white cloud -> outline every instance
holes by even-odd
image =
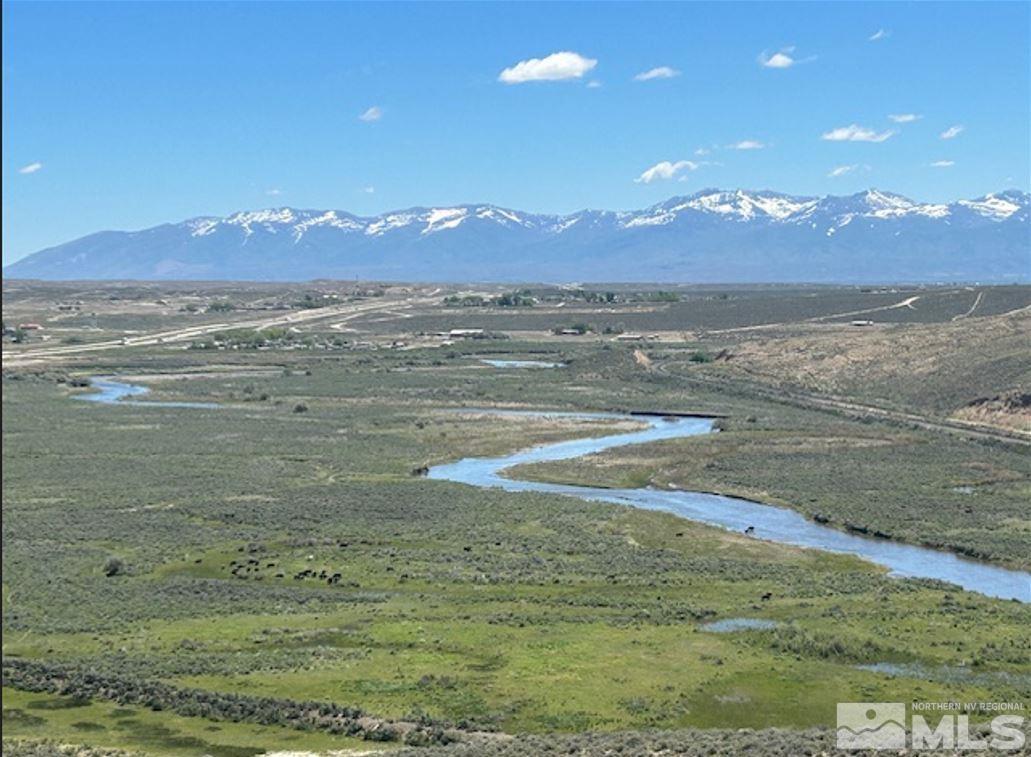
[[[635,181],[635,183],[643,183],[648,184],[658,180],[666,180],[673,179],[679,172],[696,170],[703,164],[692,161],[684,160],[680,160],[675,162],[665,161],[660,162],[646,170]]]
[[[283,194],[282,190],[278,188],[270,188],[264,193],[268,196],[278,196]]]
[[[781,52],[777,52],[772,55],[767,55],[765,52],[760,55],[759,61],[762,66],[769,68],[777,68],[782,69],[792,67],[797,61],[787,52]]]
[[[901,124],[914,122],[921,119],[923,115],[908,113],[904,114],[892,114],[887,117],[895,123]]]
[[[778,51],[770,55],[767,51],[763,51],[758,57],[758,61],[760,65],[767,68],[782,69],[786,69],[799,64],[809,63],[816,60],[816,56],[812,55],[801,59],[794,57],[795,47],[790,46],[782,48]]]
[[[596,67],[598,61],[582,56],[575,52],[563,51],[554,53],[543,58],[534,58],[518,62],[514,66],[504,69],[497,79],[505,84],[513,84],[534,81],[554,81],[579,78]]]
[[[362,122],[374,122],[380,120],[383,115],[383,111],[381,107],[377,106],[371,106],[358,117]]]
[[[836,167],[827,174],[827,177],[834,178],[843,176],[854,171],[858,168],[858,164],[853,164],[849,165],[844,165]]]
[[[954,166],[955,162],[951,160],[938,160],[931,163],[930,164],[931,167],[940,168],[945,168]]]
[[[681,72],[668,66],[660,66],[638,74],[634,78],[635,81],[646,81],[656,79],[667,79],[679,76]]]
[[[375,187],[371,186],[367,186],[363,187],[361,191],[366,194],[371,194],[375,193]]]
[[[699,156],[704,156],[709,155],[711,151],[707,148],[703,147],[699,147],[694,151],[694,155]]]
[[[890,30],[886,30],[882,28],[875,33],[868,37],[868,41],[875,42],[887,38],[891,34]]]
[[[953,139],[963,132],[965,128],[963,125],[953,125],[940,134],[940,138],[944,140]]]
[[[33,162],[17,170],[21,174],[31,174],[36,172],[40,170],[44,165],[40,162]]]
[[[732,144],[727,145],[727,149],[744,150],[756,150],[763,149],[767,146],[760,141],[747,139],[749,140],[742,140]]]
[[[826,141],[837,141],[870,142],[878,143],[883,142],[895,135],[896,131],[890,130],[879,132],[856,124],[852,124],[844,127],[839,127],[823,134],[820,138]]]
[[[591,80],[585,85],[589,88],[602,88],[602,83],[598,80]]]

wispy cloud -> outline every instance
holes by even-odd
[[[586,87],[594,89],[602,87],[602,82],[598,80],[592,80],[587,83]]]
[[[674,78],[680,75],[680,71],[668,66],[660,66],[637,74],[634,78],[635,81],[647,81],[655,79],[667,79]]]
[[[268,196],[279,196],[283,194],[282,190],[278,188],[270,188],[264,193]]]
[[[381,107],[375,105],[370,107],[357,117],[364,122],[374,122],[380,120],[383,116],[383,111]]]
[[[694,151],[694,155],[699,156],[705,156],[710,154],[711,150],[707,148],[703,147],[699,147]]]
[[[955,161],[951,160],[938,160],[931,163],[930,162],[930,166],[936,168],[944,168],[951,167],[955,165]]]
[[[502,71],[497,80],[507,84],[514,84],[535,81],[555,81],[580,78],[596,67],[598,61],[570,51],[555,52],[543,58],[534,58],[522,61]]]
[[[848,165],[837,166],[826,175],[831,178],[837,178],[848,174],[856,170],[860,166],[857,164],[852,164]]]
[[[886,30],[882,28],[876,32],[868,37],[868,41],[873,42],[879,41],[884,39],[890,36],[891,34],[890,30]]]
[[[641,183],[648,184],[658,180],[669,180],[684,172],[688,172],[696,170],[702,166],[702,163],[686,160],[680,160],[675,162],[665,161],[658,163],[644,171],[639,177],[635,179],[635,183]]]
[[[361,191],[366,194],[371,194],[375,193],[375,187],[370,185],[362,188]]]
[[[903,124],[906,123],[911,123],[921,119],[924,116],[917,114],[908,113],[904,114],[891,114],[887,117],[895,123]]]
[[[43,165],[41,162],[33,162],[18,169],[19,174],[32,174],[42,169]]]
[[[897,133],[893,130],[887,130],[881,132],[854,124],[848,126],[836,128],[822,134],[821,139],[828,141],[842,142],[842,141],[879,143],[887,140]]]
[[[954,139],[966,129],[963,125],[953,125],[940,134],[940,138],[944,140]]]
[[[727,149],[742,150],[756,150],[763,149],[767,146],[758,140],[746,139],[727,145]]]

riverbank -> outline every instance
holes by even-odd
[[[747,500],[700,492],[660,490],[649,488],[607,488],[577,484],[572,485],[518,477],[522,466],[575,460],[583,470],[583,457],[644,444],[714,434],[713,419],[657,417],[634,414],[625,418],[644,418],[650,424],[646,430],[556,443],[495,458],[470,458],[429,469],[428,477],[482,487],[496,487],[508,491],[556,494],[668,512],[689,519],[749,534],[755,538],[802,547],[857,556],[888,568],[894,576],[939,580],[997,598],[1031,602],[1031,574],[994,566],[938,550],[853,535],[811,521],[793,511]],[[583,419],[613,418],[584,413]],[[526,415],[547,415],[546,411],[526,411]]]

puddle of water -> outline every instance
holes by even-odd
[[[701,626],[701,630],[717,633],[725,633],[748,630],[768,630],[778,627],[778,622],[770,620],[753,618],[729,618],[707,623]]]
[[[480,362],[496,368],[536,368],[540,369],[565,367],[565,363],[533,360],[493,359],[481,359]]]
[[[662,491],[650,488],[630,489],[611,489],[520,480],[501,476],[502,470],[524,464],[572,459],[617,447],[713,433],[713,418],[658,418],[607,413],[561,413],[508,410],[500,414],[633,420],[649,424],[645,430],[547,444],[496,458],[469,458],[430,468],[427,478],[516,492],[528,491],[572,496],[591,501],[600,501],[674,513],[682,517],[739,532],[749,529],[756,538],[837,553],[852,554],[888,568],[894,576],[937,579],[989,596],[1031,602],[1031,575],[937,550],[851,534],[813,522],[795,511],[726,496],[688,491]],[[482,413],[495,413],[489,409],[477,409]]]

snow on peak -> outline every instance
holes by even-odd
[[[904,196],[885,192],[875,189],[870,189],[865,193],[864,198],[867,204],[874,209],[907,209],[913,207],[914,203]]]
[[[916,202],[898,194],[872,189],[847,197],[798,197],[767,191],[704,189],[690,196],[678,197],[639,211],[583,211],[565,216],[527,214],[486,204],[449,207],[414,208],[370,217],[357,217],[340,211],[302,210],[279,208],[238,212],[223,218],[199,217],[182,222],[191,237],[203,237],[229,227],[241,229],[246,239],[258,231],[270,234],[287,233],[298,243],[312,229],[325,228],[375,237],[411,226],[413,231],[425,236],[456,229],[466,222],[486,223],[505,228],[521,228],[549,234],[561,234],[573,228],[593,228],[610,224],[626,229],[663,226],[695,214],[744,223],[807,224],[827,229],[831,234],[858,218],[894,220],[916,217],[939,220],[948,218],[955,212],[971,213],[990,221],[1004,221],[1019,213],[1027,214],[1029,194],[1011,189],[972,200],[960,200],[948,205]]]
[[[779,221],[793,220],[815,207],[818,201],[810,198],[800,198],[769,192],[751,192],[739,190],[733,192],[713,191],[706,190],[691,199],[683,205],[696,210],[727,216],[734,216],[741,220],[749,220],[758,217]]]
[[[677,217],[677,211],[683,207],[665,208],[661,206],[636,213],[632,213],[620,214],[619,218],[622,226],[625,228],[629,228],[664,225],[673,222]]]
[[[187,227],[190,229],[191,236],[196,237],[205,236],[213,232],[217,227],[221,221],[217,218],[197,218],[186,222]]]
[[[554,233],[562,233],[582,220],[583,216],[581,215],[573,215],[558,219],[551,229]]]
[[[365,234],[371,236],[380,236],[390,230],[400,228],[409,225],[416,217],[415,213],[406,212],[389,214],[379,217],[374,221],[366,226],[365,230]]]
[[[224,223],[246,227],[254,224],[268,225],[273,224],[285,224],[293,222],[295,218],[295,212],[290,208],[280,208],[239,212],[226,218]]]
[[[967,208],[983,216],[997,220],[1005,220],[1022,208],[1008,197],[1001,197],[995,194],[989,194],[984,197],[974,200],[960,200],[957,204]]]
[[[295,241],[299,241],[309,229],[324,226],[349,231],[357,231],[365,228],[363,224],[357,222],[351,218],[339,216],[336,211],[327,211],[318,215],[313,214],[293,225],[293,230]]]
[[[223,220],[223,224],[241,227],[246,237],[250,237],[254,232],[253,226],[260,226],[264,231],[274,234],[279,232],[277,227],[294,222],[296,217],[294,211],[289,208],[281,208],[252,211],[238,212]]]
[[[425,235],[443,230],[457,228],[468,216],[468,209],[464,208],[446,208],[442,209],[431,209],[421,220],[425,221],[426,225],[421,233]]]
[[[797,198],[770,192],[761,192],[704,190],[688,198],[679,198],[630,216],[623,224],[627,228],[642,226],[669,224],[675,220],[680,212],[687,210],[720,216],[740,221],[748,221],[758,218],[779,222],[799,220],[807,215],[818,205],[819,201],[811,198]]]
[[[505,226],[512,224],[531,228],[536,225],[533,221],[524,218],[515,212],[508,210],[492,206],[480,206],[476,212],[476,217],[483,220],[490,220]]]
[[[760,194],[754,195],[749,195],[739,192],[742,204],[757,208],[771,218],[778,220],[784,220],[801,214],[815,207],[819,201],[805,198],[795,198],[787,196],[771,194],[767,195]]]
[[[919,215],[934,218],[942,218],[950,215],[948,206],[937,204],[924,204],[916,203],[903,196],[872,189],[864,194],[862,199],[870,210],[862,214],[866,217],[872,217],[884,219],[915,215]]]
[[[722,215],[737,215],[741,213],[734,201],[736,197],[736,193],[718,192],[696,195],[694,199],[686,203],[685,206],[701,211]]]
[[[516,212],[489,205],[483,205],[472,208],[466,206],[451,208],[432,208],[419,219],[427,224],[421,233],[428,234],[456,228],[467,220],[473,218],[483,221],[490,221],[505,227],[515,225],[533,229],[536,225],[533,221],[521,216]]]

